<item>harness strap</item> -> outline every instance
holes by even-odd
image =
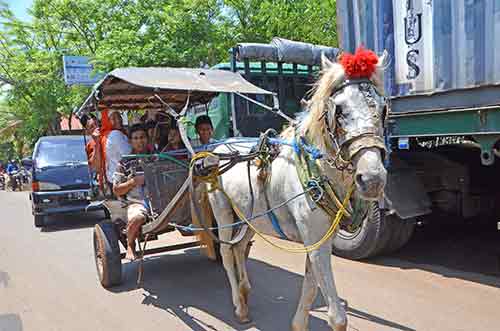
[[[204,157],[211,153],[204,152],[200,152],[193,157],[190,168],[188,180],[190,181],[189,186],[191,197],[190,202],[192,209],[204,230],[211,238],[215,242],[232,246],[240,242],[244,237],[248,229],[248,224],[243,224],[240,229],[236,236],[229,241],[225,241],[218,238],[210,229],[208,224],[207,226],[205,219],[200,211],[199,206],[197,202],[195,202],[197,194],[194,183],[195,179],[193,175],[193,164],[196,159]],[[204,177],[197,177],[211,186],[208,192],[214,191],[220,189],[218,181],[219,169],[217,168],[214,172]]]
[[[319,194],[313,190],[311,192],[311,196],[315,203],[331,217],[335,217],[337,211],[343,208],[343,202],[337,197],[339,196],[331,184],[329,180],[322,176],[319,164],[319,160],[310,157],[309,154],[304,152],[302,145],[303,144],[297,143],[299,151],[295,155],[295,162],[298,175],[301,183],[304,189],[310,188],[312,182],[321,189],[321,193]],[[296,133],[296,141],[299,142],[307,143],[307,139],[304,137],[300,137]],[[348,210],[345,208],[344,213],[346,217],[352,217],[352,210]]]
[[[272,209],[270,203],[266,189],[267,179],[264,183],[263,191],[265,200],[266,201],[267,209],[269,210],[268,217],[272,225],[275,232],[279,235],[281,239],[288,239],[286,235],[282,229],[279,223],[279,221],[276,215]]]

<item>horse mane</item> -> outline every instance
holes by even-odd
[[[327,129],[325,121],[323,119],[325,112],[329,110],[328,105],[331,96],[335,88],[342,84],[346,78],[345,70],[341,64],[337,62],[333,63],[327,60],[326,65],[324,65],[319,78],[308,94],[312,96],[304,111],[305,115],[299,115],[299,122],[297,126],[300,135],[305,136],[307,135],[313,144],[323,152],[327,152],[327,146],[325,138],[327,135]],[[380,61],[374,73],[370,78],[379,92],[383,94],[383,72],[384,68]],[[295,126],[290,126],[282,132],[281,136],[286,139],[290,139],[294,137],[295,133]]]

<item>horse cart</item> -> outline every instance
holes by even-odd
[[[237,73],[219,70],[172,68],[121,68],[111,72],[97,85],[76,113],[80,118],[85,114],[116,110],[130,114],[134,112],[162,112],[177,122],[186,149],[177,151],[143,155],[125,155],[124,159],[134,159],[137,163],[137,168],[143,172],[145,180],[145,206],[147,211],[146,222],[141,229],[139,239],[140,261],[146,255],[198,246],[202,247],[201,251],[211,259],[217,259],[217,244],[214,240],[217,234],[209,234],[205,231],[192,231],[193,227],[200,229],[201,225],[208,227],[213,226],[213,217],[206,205],[206,200],[193,201],[193,179],[190,173],[189,159],[200,149],[193,149],[187,135],[186,115],[191,108],[206,105],[219,93],[235,93],[242,96],[259,94],[267,97],[272,102],[272,93],[253,85],[245,80]],[[120,285],[122,277],[122,260],[126,254],[120,252],[120,245],[127,247],[125,215],[128,201],[117,198],[106,188],[99,184],[99,193],[93,199],[95,204],[103,204],[111,218],[96,225],[94,231],[94,247],[97,272],[101,283],[105,288]],[[186,236],[197,235],[197,241],[161,247],[146,249],[146,243],[156,239],[161,235],[177,230]],[[201,168],[206,167],[210,161],[201,160]],[[138,273],[141,279],[142,263]],[[193,208],[202,212],[194,213]]]

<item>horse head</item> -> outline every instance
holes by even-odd
[[[359,48],[355,55],[349,54],[344,54],[338,63],[334,63],[322,56],[322,69],[323,73],[315,88],[310,105],[311,114],[309,128],[316,126],[316,132],[321,132],[321,136],[316,141],[331,157],[335,166],[342,170],[346,167],[351,167],[354,172],[354,180],[357,190],[363,199],[376,200],[382,195],[386,182],[387,173],[382,160],[385,156],[384,131],[383,127],[386,108],[386,103],[383,93],[382,73],[387,64],[388,57],[386,52],[379,58],[372,52]]]

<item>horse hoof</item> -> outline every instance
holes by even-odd
[[[291,330],[294,331],[310,331],[310,329],[308,328],[304,329],[303,326],[304,325],[299,325],[301,326],[294,324],[292,324]]]
[[[346,324],[338,325],[336,325],[333,329],[333,331],[347,331],[347,322]]]
[[[244,316],[236,315],[237,319],[240,324],[246,324],[251,322],[251,320],[248,315]]]

